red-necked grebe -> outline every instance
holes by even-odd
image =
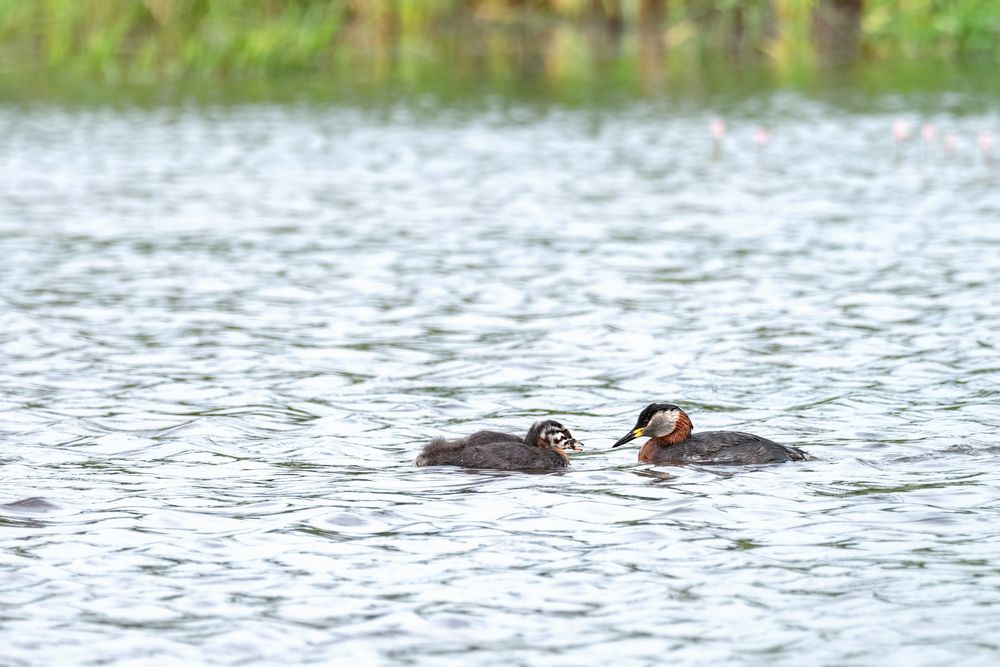
[[[805,452],[798,448],[784,446],[767,439],[749,433],[725,431],[709,431],[692,434],[692,422],[686,413],[676,405],[658,403],[647,406],[641,413],[633,429],[612,446],[617,447],[639,437],[650,437],[639,451],[639,461],[657,464],[708,464],[731,465],[760,464],[802,460],[809,458]]]
[[[581,451],[583,447],[562,424],[552,420],[547,420],[534,423],[524,438],[515,435],[489,431],[479,431],[467,437],[450,441],[440,437],[433,439],[416,459],[416,466],[451,465],[472,468],[484,468],[504,470],[559,469],[568,467],[569,461],[565,451]]]

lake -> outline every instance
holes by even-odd
[[[0,663],[7,665],[283,664],[567,666],[585,664],[994,665],[1000,648],[1000,289],[1000,175],[985,149],[1000,127],[994,96],[892,93],[858,96],[771,89],[742,94],[572,105],[486,96],[470,106],[411,98],[378,104],[334,102],[75,105],[41,101],[0,107],[0,481]],[[744,468],[640,466],[636,447],[609,448],[654,400],[680,404],[700,429],[746,430],[809,451],[812,462]],[[486,428],[522,432],[542,418],[558,418],[587,446],[565,473],[537,474],[413,467],[413,459],[428,439]],[[727,123],[720,143],[708,133],[716,117]]]

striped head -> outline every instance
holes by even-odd
[[[525,437],[526,444],[542,448],[563,451],[583,451],[583,444],[575,439],[567,428],[552,419],[534,423]]]

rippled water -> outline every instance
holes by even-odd
[[[474,112],[256,106],[146,110],[72,110],[44,107],[0,109],[0,443],[0,622],[3,665],[306,664],[396,665],[769,664],[993,665],[1000,650],[1000,470],[998,386],[1000,227],[999,175],[975,153],[975,133],[999,125],[992,113],[959,111],[908,117],[958,135],[956,156],[913,139],[897,152],[888,129],[904,105],[859,114],[794,96],[771,95],[728,107],[729,136],[714,152],[705,128],[716,110],[678,104],[576,111],[509,105]],[[746,469],[638,466],[635,448],[607,449],[653,399],[683,404],[698,427],[747,430],[809,450],[815,462]],[[485,427],[519,431],[554,414],[588,445],[566,474],[527,474],[412,467],[422,442]],[[762,150],[752,141],[756,124],[769,124],[774,139]]]

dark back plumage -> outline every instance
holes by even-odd
[[[580,443],[574,439],[568,430],[558,422],[551,420],[535,422],[524,439],[515,435],[492,431],[478,431],[464,438],[449,440],[439,437],[432,440],[416,459],[416,466],[449,465],[472,468],[485,468],[505,470],[534,469],[558,469],[568,467],[569,461],[562,449],[582,449]]]
[[[674,464],[751,465],[806,460],[810,457],[802,450],[794,447],[788,447],[762,437],[742,432],[720,431],[707,431],[693,434],[682,442],[673,445],[645,447],[640,451],[640,459],[649,462],[661,464]]]

